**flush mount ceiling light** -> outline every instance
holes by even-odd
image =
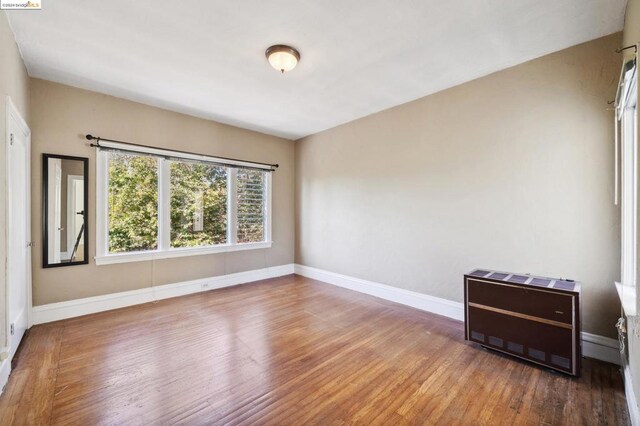
[[[272,67],[278,70],[282,73],[292,70],[297,64],[300,59],[300,54],[295,48],[285,45],[273,45],[266,50],[265,54]]]

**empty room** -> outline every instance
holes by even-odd
[[[300,1],[0,0],[0,425],[640,425],[640,267],[638,107],[638,48],[640,44],[640,0],[604,0]]]

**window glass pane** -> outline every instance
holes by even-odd
[[[109,185],[108,204],[109,252],[114,253],[151,250],[158,248],[158,161],[155,157],[133,155],[110,152],[108,170]]]
[[[207,246],[227,243],[227,169],[223,167],[199,163],[172,161],[170,165],[170,199],[171,247],[184,247]]]
[[[265,213],[265,172],[248,169],[237,169],[237,220],[238,224],[237,235],[237,243],[259,242],[264,241],[265,237],[264,231]]]

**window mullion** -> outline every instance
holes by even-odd
[[[228,243],[233,245],[237,243],[237,168],[228,168],[227,171],[227,212],[227,239]]]
[[[158,248],[161,252],[170,248],[170,168],[170,162],[160,157],[158,160]]]

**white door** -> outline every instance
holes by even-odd
[[[73,250],[83,224],[83,214],[77,214],[84,210],[84,180],[83,176],[75,175],[68,175],[67,192],[68,190],[67,199],[67,253],[70,261],[85,260],[82,258],[83,254],[83,237],[80,236],[78,248],[74,255]],[[74,260],[69,257],[74,256]]]
[[[10,350],[10,355],[13,356],[28,326],[28,319],[30,304],[31,269],[30,224],[30,133],[24,122],[11,102],[7,99],[7,144],[6,148],[7,158],[7,266],[7,340]]]
[[[47,179],[48,185],[47,194],[49,195],[48,200],[48,210],[49,214],[48,221],[48,262],[51,264],[58,264],[61,260],[60,252],[61,238],[61,233],[63,229],[61,226],[61,201],[62,179],[62,164],[60,159],[48,158],[48,175]]]

